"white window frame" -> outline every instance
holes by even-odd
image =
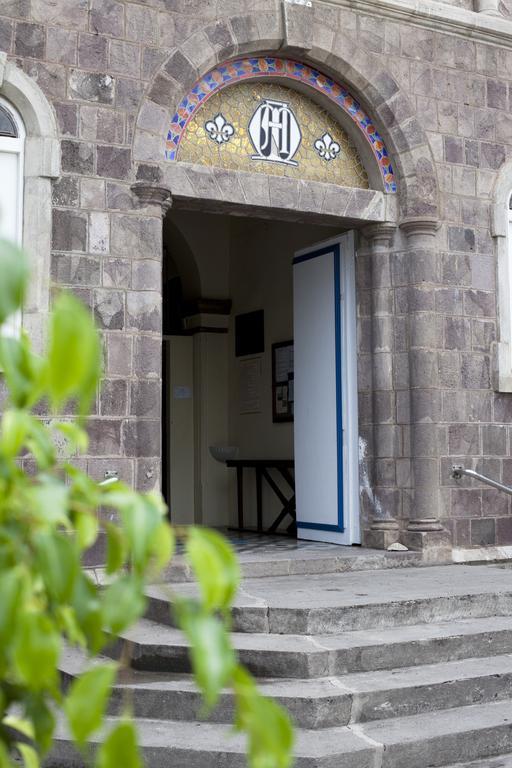
[[[24,162],[26,133],[24,123],[19,113],[9,101],[0,96],[0,104],[9,114],[12,118],[18,134],[17,138],[4,136],[0,136],[0,153],[16,154],[18,158],[17,169],[18,176],[17,183],[18,194],[17,197],[15,230],[16,232],[16,243],[21,246],[23,242],[24,185]],[[2,332],[6,335],[16,336],[20,334],[22,323],[22,313],[18,312],[13,317],[9,318],[3,327]]]

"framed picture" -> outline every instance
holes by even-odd
[[[294,353],[293,340],[282,342],[272,344],[272,402],[273,422],[289,422],[293,421],[294,415]]]

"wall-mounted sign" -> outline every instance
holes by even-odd
[[[262,383],[262,357],[253,357],[239,361],[239,394],[240,414],[260,413],[262,409],[261,397]]]

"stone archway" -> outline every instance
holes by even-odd
[[[310,63],[339,82],[348,86],[370,111],[389,150],[398,178],[400,218],[419,217],[437,217],[439,201],[438,184],[431,150],[425,133],[414,115],[414,110],[402,88],[390,72],[382,67],[379,59],[359,49],[355,40],[340,27],[336,9],[320,6],[311,7],[283,2],[269,9],[212,23],[193,35],[171,54],[154,78],[139,111],[134,139],[134,158],[136,162],[163,165],[167,129],[180,102],[197,80],[218,64],[236,56],[279,50],[279,56],[295,57]]]
[[[140,108],[134,139],[134,159],[138,166],[138,183],[134,188],[141,207],[150,206],[146,213],[156,215],[156,199],[171,199],[180,206],[222,211],[234,209],[241,199],[252,212],[298,220],[303,215],[331,216],[349,226],[365,227],[360,260],[365,290],[370,294],[368,323],[371,330],[367,361],[362,360],[360,376],[368,394],[369,410],[367,435],[371,461],[393,464],[398,479],[398,459],[409,466],[407,477],[401,469],[400,482],[394,489],[374,487],[367,516],[368,544],[384,546],[400,534],[412,548],[430,549],[435,557],[443,555],[449,540],[439,523],[440,497],[435,415],[425,424],[425,404],[434,399],[438,385],[435,373],[437,345],[430,332],[436,311],[417,302],[418,297],[434,290],[436,279],[439,189],[429,142],[403,89],[376,58],[359,49],[355,40],[336,21],[336,9],[283,3],[277,8],[210,24],[175,50],[157,73]],[[302,60],[354,90],[361,102],[373,117],[388,148],[397,177],[398,195],[374,190],[349,190],[335,185],[285,178],[257,183],[265,176],[165,160],[165,138],[178,105],[200,77],[220,63],[238,56],[278,50],[279,55]],[[382,341],[392,326],[396,310],[411,330],[403,348],[397,351]],[[401,390],[402,414],[382,407],[395,396],[395,386]],[[399,284],[400,308],[391,297]],[[157,191],[143,181],[146,177],[161,188]]]

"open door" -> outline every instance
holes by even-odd
[[[341,544],[360,543],[358,457],[357,377],[356,370],[355,252],[353,231],[297,252],[294,259],[294,352],[295,374],[295,472],[298,538]]]

